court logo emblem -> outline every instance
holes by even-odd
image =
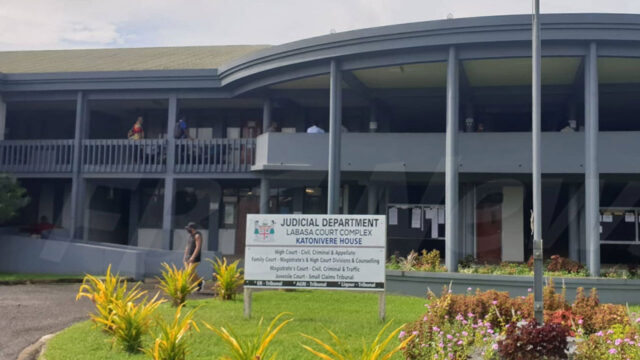
[[[274,232],[275,221],[272,220],[270,223],[266,221],[261,222],[256,220],[254,224],[254,236],[255,234],[254,240],[257,242],[273,242],[275,238],[273,238],[275,231]]]

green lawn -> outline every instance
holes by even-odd
[[[261,292],[253,294],[253,317],[250,321],[243,318],[243,302],[241,297],[234,301],[224,302],[212,299],[188,301],[187,308],[201,306],[196,315],[198,326],[203,321],[219,326],[229,324],[241,336],[252,336],[259,320],[262,315],[267,323],[280,312],[289,312],[293,314],[294,321],[288,324],[278,335],[272,344],[274,350],[278,352],[280,359],[315,359],[299,343],[310,344],[309,340],[302,338],[299,333],[309,334],[329,342],[329,337],[324,328],[330,329],[356,349],[362,348],[362,338],[370,343],[383,325],[378,318],[378,296],[374,294],[333,291],[317,291],[299,290],[293,292],[273,291]],[[72,326],[58,335],[50,341],[45,355],[47,360],[80,359],[98,360],[109,359],[143,359],[144,355],[128,355],[119,350],[113,349],[108,336],[95,328],[91,322],[86,321]],[[394,319],[393,328],[405,323],[419,319],[425,311],[424,304],[426,300],[419,298],[387,295],[387,319]],[[191,339],[191,353],[187,359],[217,359],[226,352],[226,347],[214,333],[202,326],[199,333],[193,333]],[[165,303],[159,310],[162,316],[170,316],[174,310]],[[151,342],[150,338],[146,342],[147,346]]]
[[[83,275],[75,275],[53,274],[36,274],[14,273],[0,273],[0,282],[18,283],[32,281],[52,281],[77,280],[79,281],[83,279]]]

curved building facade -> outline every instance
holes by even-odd
[[[359,30],[311,38],[277,46],[229,46],[54,51],[0,52],[0,171],[11,173],[27,188],[33,201],[7,226],[28,232],[45,217],[55,226],[50,239],[91,242],[127,249],[182,250],[186,236],[181,229],[190,221],[196,221],[205,233],[207,250],[236,256],[244,253],[245,214],[259,212],[284,213],[365,213],[388,214],[388,254],[427,249],[449,250],[448,267],[453,270],[458,259],[469,256],[488,262],[525,261],[532,255],[529,216],[531,206],[531,16],[519,15],[431,21]],[[640,15],[586,14],[542,15],[542,120],[543,234],[546,255],[560,254],[585,263],[590,251],[600,251],[602,264],[637,263],[640,258],[640,100]],[[130,139],[127,135],[141,116],[144,139]],[[599,193],[585,192],[585,183],[599,183]],[[178,119],[186,120],[188,136],[179,133]],[[596,216],[585,215],[585,208],[600,209]]]

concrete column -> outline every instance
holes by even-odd
[[[459,91],[458,63],[456,51],[456,48],[452,46],[449,51],[447,74],[446,107],[446,136],[445,183],[445,264],[449,272],[457,272],[458,254],[459,250],[457,245],[459,240],[458,232],[459,222],[458,210],[459,204],[459,194],[457,141],[459,129],[458,113]]]
[[[342,192],[343,196],[342,197],[342,213],[345,214],[349,214],[349,197],[350,199],[349,190],[349,186],[350,185],[346,184],[343,187]]]
[[[368,184],[367,193],[368,197],[367,206],[367,214],[378,214],[378,185],[372,182]]]
[[[268,98],[264,100],[263,107],[263,133],[266,133],[271,125],[272,121],[272,102],[270,98]]]
[[[71,196],[70,200],[71,204],[71,212],[69,232],[70,239],[82,239],[85,233],[83,230],[83,221],[85,213],[85,193],[86,191],[85,182],[81,175],[82,160],[81,156],[82,152],[82,140],[86,137],[88,128],[87,124],[89,111],[85,94],[81,91],[77,93],[76,104],[76,108],[73,159],[72,166],[72,179]]]
[[[209,231],[208,242],[208,251],[219,251],[219,220],[220,216],[219,213],[221,196],[213,196],[213,194],[210,194],[209,203],[209,215],[208,222],[209,226],[208,231]]]
[[[175,139],[173,135],[175,126],[177,120],[178,106],[177,95],[174,93],[170,95],[168,104],[167,131],[167,154],[166,159],[167,163],[166,166],[168,174],[173,174],[175,167]]]
[[[260,214],[268,214],[269,212],[270,187],[270,181],[265,175],[261,178],[260,187],[260,195],[259,202]]]
[[[476,208],[475,184],[462,184],[462,197],[460,200],[461,211],[460,216],[461,242],[460,253],[462,257],[469,256],[467,255],[475,256],[476,232],[475,212]]]
[[[328,203],[327,210],[328,214],[337,214],[339,211],[339,200],[341,184],[341,151],[342,101],[341,97],[342,93],[342,77],[338,62],[336,59],[331,61],[330,76],[329,132],[329,149],[328,172],[328,195],[327,199]]]
[[[79,180],[80,184],[82,196],[79,205],[80,210],[81,208],[81,213],[79,216],[78,220],[80,224],[79,229],[80,232],[78,238],[87,241],[91,240],[89,236],[90,235],[91,213],[91,199],[96,189],[96,185],[83,178]]]
[[[294,189],[293,196],[293,203],[292,205],[293,209],[292,209],[294,213],[303,213],[304,205],[304,187],[299,187]]]
[[[579,262],[580,260],[579,249],[580,247],[579,242],[580,238],[579,229],[580,225],[579,212],[579,207],[578,190],[576,185],[571,185],[569,188],[568,215],[568,253],[570,259]]]
[[[175,192],[175,179],[171,177],[166,177],[164,185],[163,216],[162,231],[162,249],[168,250],[172,250],[173,234],[173,215]]]
[[[163,221],[162,230],[162,249],[171,250],[173,245],[173,216],[175,193],[175,179],[174,175],[175,167],[175,156],[176,144],[173,132],[177,119],[178,107],[177,94],[174,93],[169,96],[167,120],[167,140],[166,175],[164,181]]]
[[[586,234],[585,213],[585,209],[583,205],[584,204],[584,192],[579,192],[580,203],[582,206],[579,207],[579,253],[580,263],[586,264],[587,260],[586,241]]]
[[[132,246],[138,246],[138,231],[140,211],[140,191],[139,187],[134,187],[131,191],[129,202],[129,230],[128,234],[129,238],[128,244]]]
[[[589,43],[589,50],[585,60],[585,181],[585,216],[586,236],[587,258],[587,266],[592,276],[599,276],[600,270],[599,193],[599,173],[597,159],[598,155],[599,109],[598,86],[597,49],[596,42]]]
[[[0,94],[0,140],[5,140],[6,132],[6,104],[3,100],[2,96]]]
[[[370,106],[370,112],[369,127],[368,131],[371,132],[378,132],[379,123],[379,111],[377,103],[373,102],[372,102]]]

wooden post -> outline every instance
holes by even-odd
[[[244,287],[244,294],[243,298],[244,302],[244,317],[248,320],[251,316],[252,296],[252,289]]]

